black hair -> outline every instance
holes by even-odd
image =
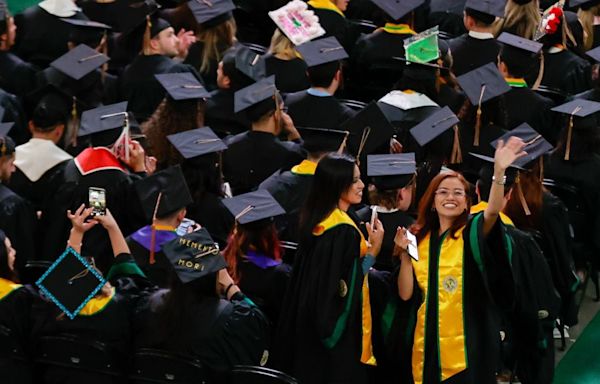
[[[6,235],[4,231],[0,230],[0,278],[2,278],[13,281],[16,281],[16,276],[14,272],[9,268],[8,261],[8,250],[5,244],[6,239]]]
[[[194,201],[200,201],[203,197],[205,193],[212,193],[218,196],[224,197],[223,188],[223,180],[220,170],[219,157],[218,153],[210,153],[190,159],[184,161],[181,166],[185,178]]]
[[[12,155],[15,151],[16,144],[12,138],[8,136],[0,136],[0,157]]]
[[[487,26],[489,26],[494,23],[496,17],[493,15],[478,11],[471,8],[465,8],[464,12],[465,10],[466,15],[471,17],[477,21],[478,22]]]
[[[316,169],[312,184],[300,214],[300,223],[299,227],[300,243],[302,247],[310,247],[313,228],[335,209],[342,195],[353,183],[354,177],[355,159],[347,155],[342,155],[335,153],[330,153],[320,160]]]
[[[307,68],[308,77],[310,84],[314,87],[321,87],[325,88],[329,87],[333,80],[338,70],[341,70],[341,61],[334,61],[332,62],[326,63],[311,67]]]
[[[489,197],[491,186],[493,173],[494,171],[492,165],[484,165],[479,172],[479,177],[477,181],[477,186],[479,193],[480,200],[485,202],[489,201]],[[509,168],[505,170],[506,182],[504,188],[504,197],[508,194],[513,187],[517,176],[517,171],[513,168]]]
[[[583,117],[574,117],[570,147],[570,161],[576,161],[588,159],[595,154],[600,146],[600,118],[598,113]],[[558,142],[554,152],[563,159],[565,155],[568,133],[568,121],[569,117],[565,117],[566,121],[563,125]]]
[[[523,78],[529,76],[535,68],[538,61],[537,59],[537,55],[525,53],[521,49],[506,46],[502,46],[499,56],[501,61],[506,65],[508,72],[512,77]]]
[[[236,68],[235,59],[237,51],[235,48],[230,48],[223,57],[222,62],[222,70],[223,74],[229,78],[230,82],[230,89],[234,92],[251,85],[254,81]]]
[[[93,147],[100,147],[98,146],[108,147],[114,144],[117,139],[118,139],[122,132],[122,128],[120,126],[119,128],[111,129],[102,132],[94,133],[89,136],[89,141]]]

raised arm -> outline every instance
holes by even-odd
[[[111,244],[113,250],[113,254],[115,257],[122,253],[130,254],[130,250],[124,237],[119,227],[111,213],[107,207],[106,214],[102,216],[96,216],[94,219],[102,225],[108,232]]]
[[[72,226],[69,237],[67,246],[69,246],[74,249],[77,253],[81,253],[82,242],[84,234],[90,229],[98,223],[93,220],[85,221],[92,214],[93,208],[85,208],[83,203],[73,214],[69,209],[67,212],[67,216],[71,222]]]

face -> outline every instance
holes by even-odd
[[[414,184],[401,189],[399,190],[400,198],[396,201],[398,201],[397,208],[402,211],[406,211],[409,209],[412,202],[413,195],[414,189]]]
[[[10,157],[6,157],[0,158],[0,181],[4,182],[8,182],[10,179],[11,175],[16,169],[14,165],[15,156],[13,153]]]
[[[218,63],[217,74],[217,86],[221,89],[228,89],[229,87],[229,80],[228,76],[225,75],[223,71],[223,63],[222,61]]]
[[[467,208],[467,201],[465,188],[459,179],[455,177],[450,177],[443,180],[440,184],[436,192],[434,203],[435,208],[438,213],[438,215],[450,218],[455,218],[461,215]]]
[[[350,0],[334,0],[335,5],[343,12],[344,12],[347,10],[348,4]]]
[[[15,270],[14,269],[14,265],[16,256],[16,252],[14,248],[12,248],[12,245],[9,239],[10,238],[5,238],[4,244],[6,248],[8,255],[8,266],[11,271]]]
[[[359,168],[355,164],[354,170],[353,181],[349,188],[343,193],[340,199],[343,202],[349,205],[352,205],[361,203],[364,186],[364,184],[360,178],[360,172]]]
[[[169,27],[160,32],[155,38],[158,43],[158,49],[160,54],[171,57],[174,57],[178,55],[178,48],[179,40],[172,27]]]
[[[9,49],[14,45],[16,36],[16,32],[17,28],[13,17],[9,17],[7,20],[7,29],[6,33],[1,36],[2,43],[4,46],[4,48]]]

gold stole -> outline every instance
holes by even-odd
[[[100,312],[111,302],[114,297],[115,293],[115,289],[114,286],[111,290],[111,294],[108,296],[95,297],[90,300],[77,315],[90,316],[94,315]]]
[[[316,170],[317,164],[317,163],[307,160],[303,160],[301,163],[295,166],[291,169],[291,172],[298,175],[314,175]]]
[[[438,331],[439,362],[441,367],[441,381],[445,380],[466,369],[467,365],[463,307],[463,270],[464,242],[462,236],[464,227],[456,233],[457,239],[453,239],[450,235],[444,234],[441,241],[438,270],[433,272],[438,274]],[[425,299],[418,310],[412,356],[412,370],[415,384],[421,384],[423,380],[425,351],[426,315],[429,290],[428,291],[429,265],[430,256],[436,257],[435,253],[437,249],[430,253],[430,233],[418,244],[419,261],[413,261],[413,266],[418,285],[423,292]]]
[[[2,278],[0,278],[0,301],[2,300],[11,293],[22,286],[22,285],[18,284],[6,279]]]
[[[343,13],[332,1],[328,0],[311,0],[307,2],[310,6],[316,9],[320,9],[329,10],[333,11],[344,17],[346,16]]]
[[[372,336],[372,320],[368,279],[368,273],[364,276],[361,290],[362,296],[361,316],[362,324],[361,356],[360,361],[365,364],[376,366],[376,360],[373,353]],[[361,259],[366,255],[368,247],[365,239],[361,232],[353,221],[346,212],[336,208],[327,218],[317,225],[313,231],[313,235],[320,236],[328,230],[342,224],[350,225],[356,229],[360,236],[360,255]],[[345,320],[349,314],[346,311],[351,307],[347,301],[344,311],[339,318]],[[345,326],[345,321],[341,322],[339,319],[333,334],[336,334],[338,326]],[[351,300],[351,294],[346,296],[346,300]],[[354,261],[359,263],[359,268],[362,268],[359,261]]]
[[[416,35],[417,33],[413,30],[412,30],[408,24],[402,24],[386,23],[384,27],[379,29],[383,30],[388,33],[393,34],[399,34]]]

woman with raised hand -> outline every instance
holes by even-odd
[[[414,383],[496,383],[495,374],[500,342],[497,309],[512,306],[514,292],[514,283],[510,266],[511,252],[510,238],[505,234],[502,222],[498,220],[504,194],[505,170],[517,159],[525,155],[523,141],[512,136],[507,143],[499,142],[495,153],[493,182],[490,191],[489,204],[483,213],[470,217],[469,212],[471,203],[469,185],[461,174],[453,172],[441,173],[433,179],[420,203],[417,223],[411,227],[411,232],[416,235],[418,243],[418,261],[411,259],[407,251],[409,243],[404,228],[399,228],[396,237],[396,244],[401,250],[401,266],[398,278],[398,293],[405,302],[417,295],[418,310],[413,338],[412,361],[412,372]]]

